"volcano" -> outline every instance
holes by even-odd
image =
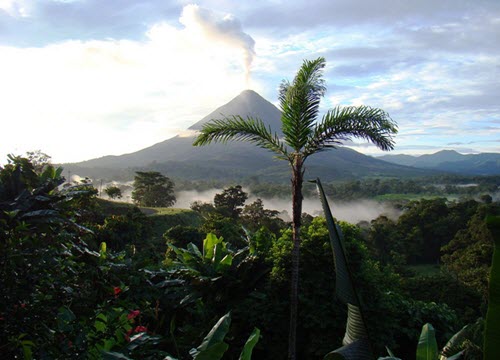
[[[188,136],[177,136],[133,153],[116,156],[107,156],[73,164],[63,164],[64,168],[84,176],[106,178],[110,178],[113,172],[128,170],[132,175],[135,170],[153,170],[160,171],[170,177],[191,180],[219,180],[236,181],[253,176],[265,182],[279,182],[288,181],[289,177],[288,163],[273,158],[273,153],[249,143],[239,142],[219,143],[201,147],[192,146],[197,131],[208,121],[233,115],[248,116],[261,119],[274,132],[281,134],[281,112],[271,103],[252,90],[245,90],[229,102],[215,110],[190,127],[192,134]],[[393,164],[367,156],[345,147],[339,147],[329,151],[321,152],[309,158],[306,164],[306,178],[321,177],[327,181],[358,178],[369,176],[394,177],[407,177],[429,175],[431,171]]]

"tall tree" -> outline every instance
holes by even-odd
[[[291,169],[292,199],[292,223],[293,237],[289,340],[288,359],[296,359],[296,338],[298,295],[300,236],[302,205],[302,188],[304,173],[304,162],[310,156],[318,152],[340,145],[343,141],[356,137],[370,141],[383,150],[391,150],[394,146],[393,135],[397,133],[397,126],[384,110],[363,106],[338,106],[330,110],[318,121],[319,106],[326,89],[323,77],[323,70],[325,66],[325,59],[321,57],[313,61],[305,60],[291,83],[285,80],[281,84],[279,90],[279,100],[282,113],[281,117],[283,137],[281,138],[267,127],[261,119],[249,117],[245,119],[239,115],[235,115],[221,119],[215,119],[205,124],[194,142],[195,147],[215,142],[225,142],[229,140],[248,141],[276,153],[278,158],[288,161]]]
[[[237,185],[224,189],[222,193],[219,193],[214,196],[214,202],[215,208],[224,212],[233,219],[237,219],[241,213],[242,207],[245,203],[248,198],[248,194],[242,190],[242,185]]]
[[[114,199],[121,199],[122,197],[122,193],[120,188],[116,186],[112,185],[113,186],[108,186],[104,191],[109,198]]]
[[[170,207],[175,203],[176,199],[173,191],[174,183],[171,179],[158,172],[152,171],[146,172],[136,172],[136,175],[134,179],[134,190],[132,193],[132,198],[136,204],[141,206],[158,207]]]

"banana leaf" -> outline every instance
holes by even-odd
[[[228,331],[231,321],[231,317],[229,312],[219,319],[219,320],[216,324],[206,336],[203,340],[201,345],[196,348],[191,349],[190,354],[194,359],[200,360],[205,359],[216,360],[220,359],[228,348],[228,345],[223,341]]]
[[[253,332],[251,334],[247,340],[245,344],[241,354],[239,358],[239,360],[251,360],[252,352],[254,347],[257,343],[259,341],[260,335],[260,331],[258,328],[254,328]]]
[[[214,251],[215,245],[220,243],[222,242],[222,238],[217,238],[215,234],[209,233],[203,242],[203,254],[206,259],[212,259],[214,255]]]
[[[494,247],[492,263],[490,273],[488,308],[486,316],[484,335],[484,360],[489,360],[500,359],[500,216],[495,216],[489,215],[486,219],[486,224],[492,235],[494,242]]]
[[[343,341],[343,347],[328,354],[324,359],[373,359],[369,338],[359,300],[354,285],[351,272],[350,272],[343,244],[343,235],[341,229],[335,222],[319,178],[318,177],[315,181],[325,216],[331,244],[336,275],[336,295],[343,303],[347,304],[348,315],[345,335]]]
[[[435,331],[432,325],[427,322],[422,328],[422,330],[417,347],[416,360],[434,360],[438,359],[438,349],[436,340],[435,335]]]
[[[360,338],[351,343],[348,344],[327,354],[324,358],[324,360],[352,360],[369,359],[373,359],[370,345],[368,342],[367,338]]]
[[[364,324],[364,321],[359,307],[348,303],[347,305],[348,311],[346,330],[345,335],[343,340],[343,344],[349,344],[359,339],[364,338],[368,338]]]
[[[465,326],[459,331],[453,335],[443,348],[441,352],[440,360],[455,359],[460,358],[461,354],[462,346],[463,342],[471,337],[473,331],[473,327],[470,324]]]

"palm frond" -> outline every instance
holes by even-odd
[[[279,98],[282,115],[282,129],[286,143],[297,151],[302,149],[313,130],[313,125],[318,115],[320,101],[326,90],[325,84],[322,78],[325,65],[325,59],[321,57],[311,61],[305,60],[300,68],[291,84],[287,81],[283,81],[280,86],[279,93]]]
[[[343,107],[339,106],[327,112],[323,118],[315,127],[312,136],[309,138],[304,151],[306,157],[319,151],[339,145],[344,141],[353,138],[361,138],[370,141],[382,150],[392,150],[394,147],[394,141],[393,137],[397,132],[397,125],[386,112],[380,109],[363,106],[351,106]]]
[[[276,153],[278,158],[282,159],[291,160],[291,159],[284,144],[280,140],[276,133],[273,134],[269,126],[267,129],[262,120],[249,117],[244,119],[240,116],[232,116],[221,119],[215,119],[203,125],[202,129],[193,143],[194,146],[200,146],[207,145],[213,142],[227,143],[229,141],[246,141],[257,145],[262,148],[270,150]]]

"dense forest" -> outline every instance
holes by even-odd
[[[193,202],[190,210],[139,207],[98,198],[96,188],[89,183],[66,182],[60,170],[41,158],[10,156],[9,163],[0,168],[0,281],[2,292],[0,306],[0,351],[4,358],[44,359],[218,359],[223,353],[224,359],[284,359],[287,355],[287,342],[292,241],[291,224],[280,218],[277,211],[266,209],[261,200],[248,203],[248,195],[239,185],[227,186],[209,202]],[[451,200],[441,197],[401,202],[402,215],[396,219],[380,216],[372,221],[355,224],[340,222],[347,259],[357,287],[374,353],[378,356],[386,356],[386,347],[400,359],[414,359],[422,328],[427,322],[434,327],[439,349],[456,333],[468,325],[455,345],[465,359],[481,359],[483,355],[483,329],[488,303],[488,282],[494,245],[493,233],[486,220],[489,215],[500,216],[500,204],[487,195],[497,189],[488,178],[481,180],[483,196],[474,199],[467,195]],[[303,213],[302,218],[297,355],[301,359],[320,359],[333,350],[341,347],[346,327],[347,310],[335,295],[336,277],[326,218]],[[340,187],[325,185],[326,191],[334,200],[353,187],[352,195],[369,191],[374,195],[386,182],[374,179]],[[413,193],[420,194],[421,184],[414,182]]]

